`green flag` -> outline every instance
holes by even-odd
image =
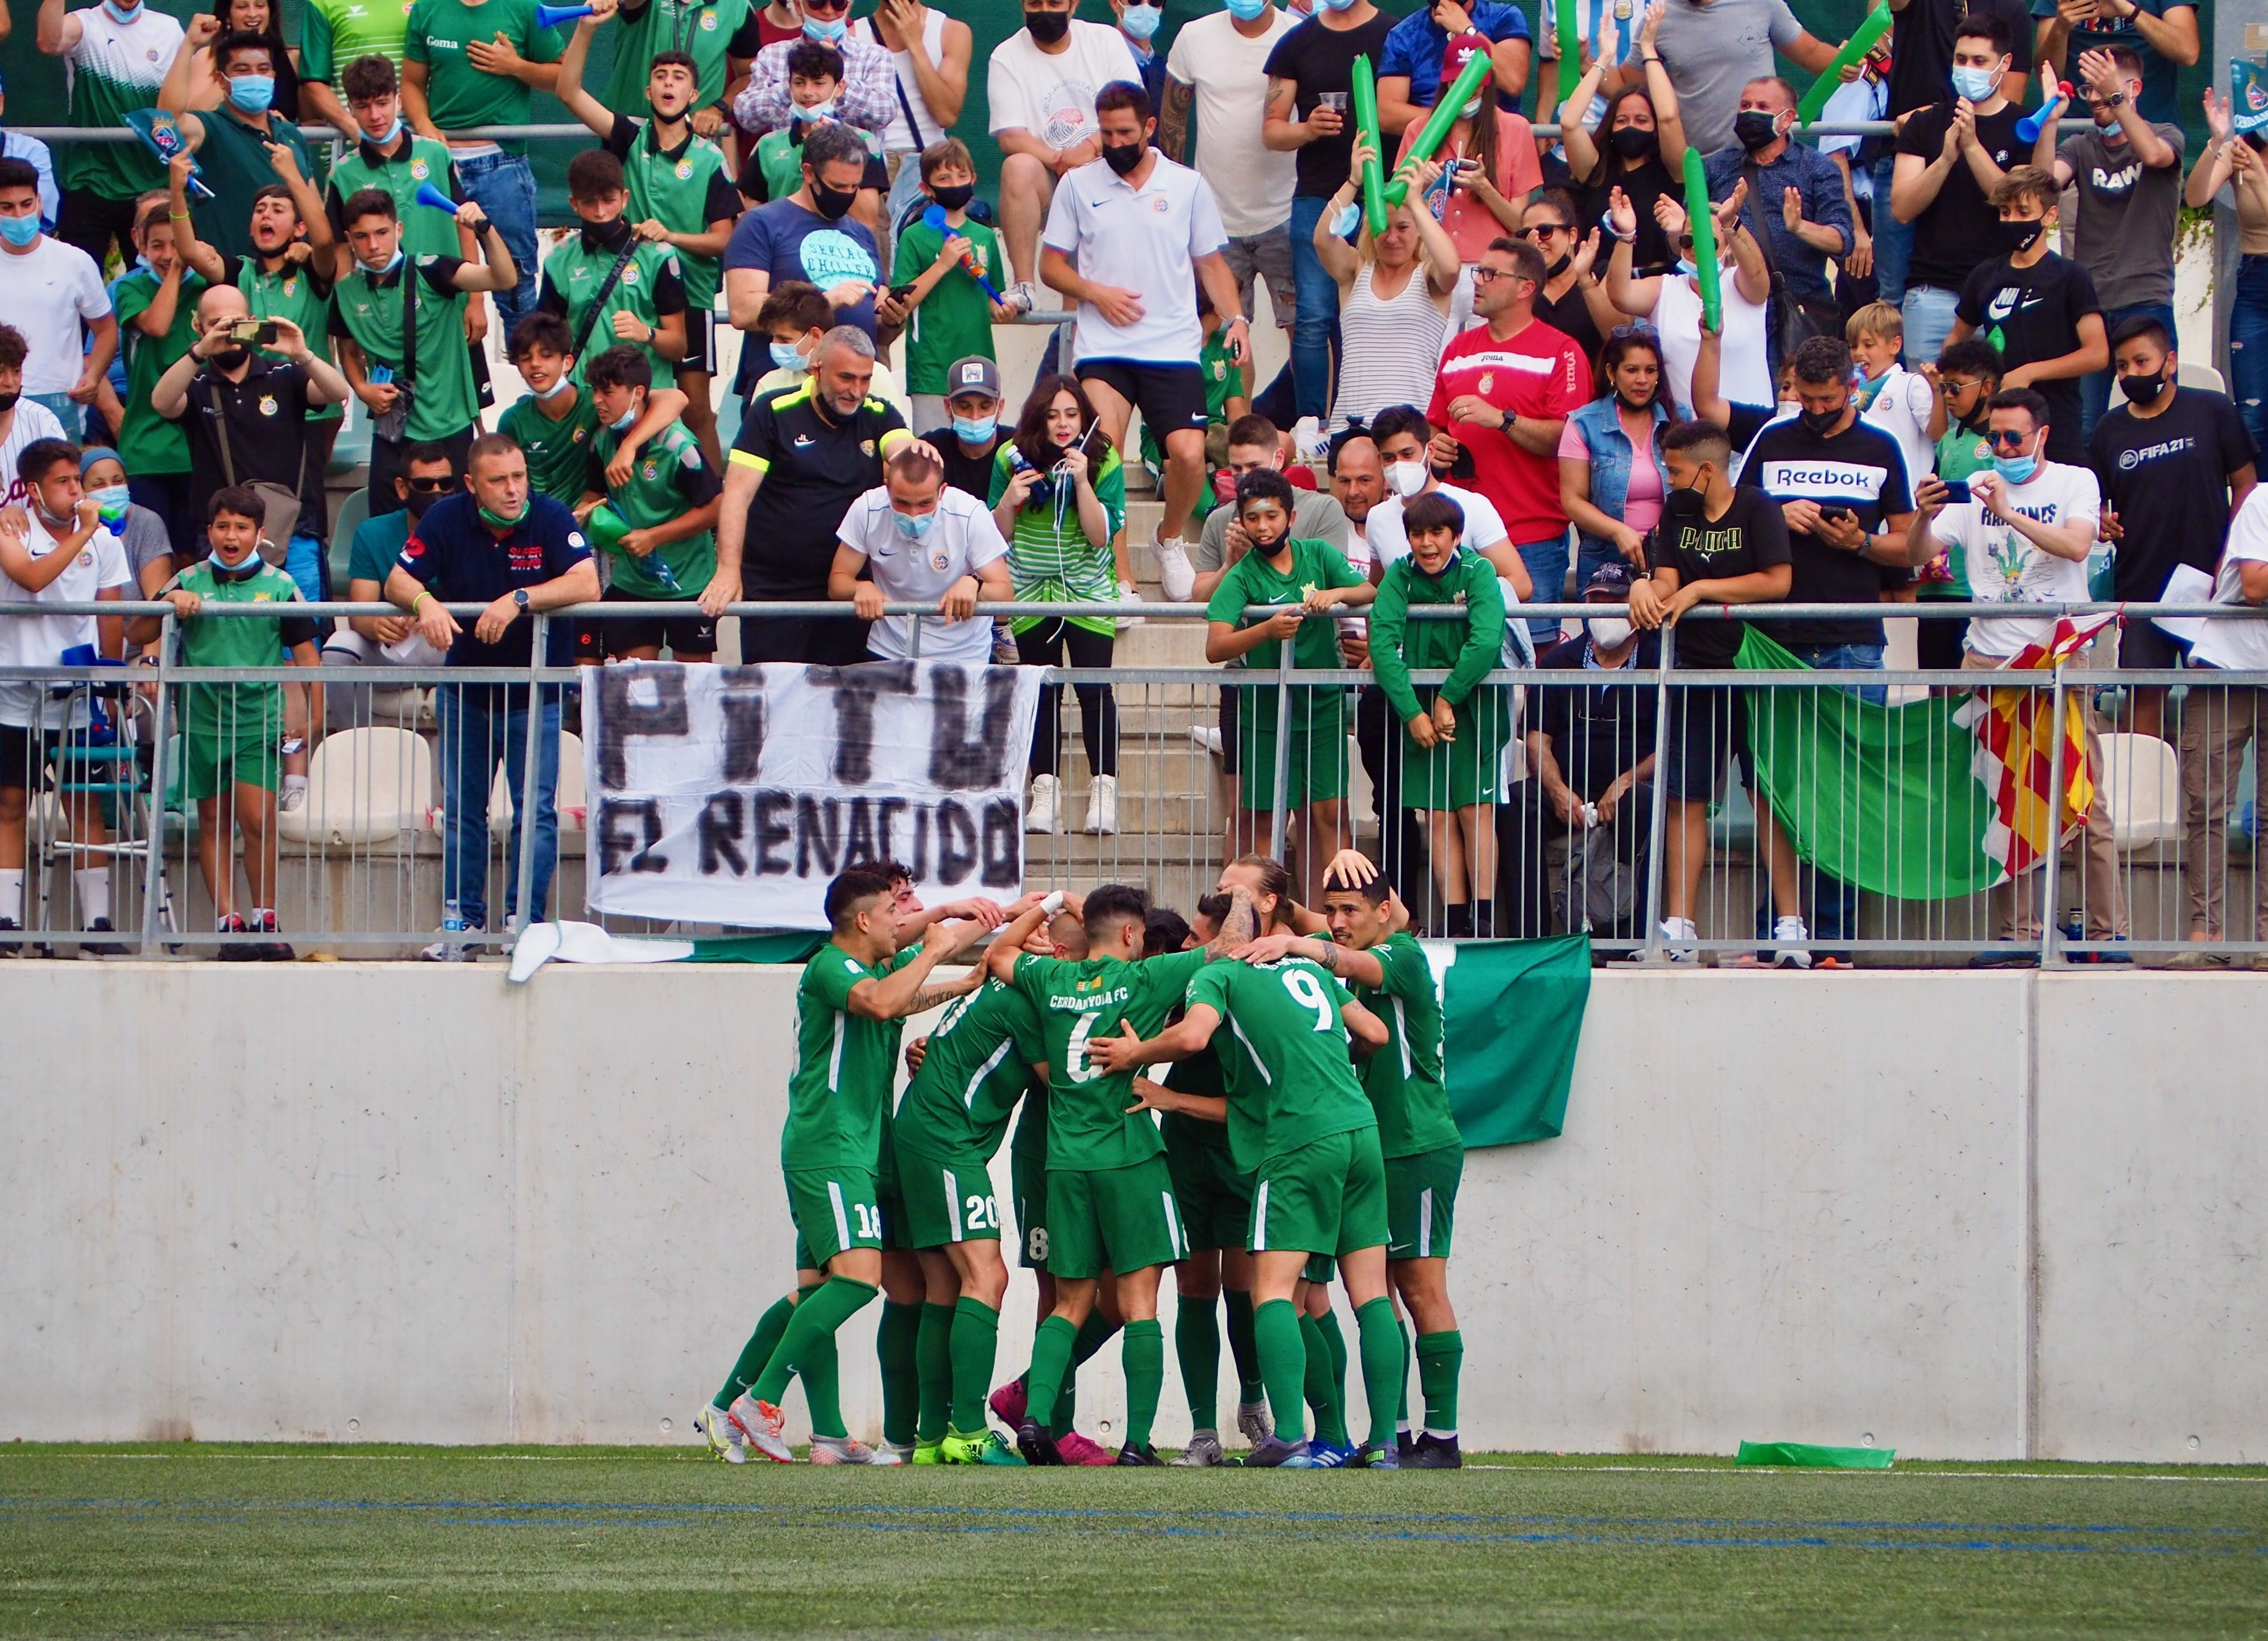
[[[1990,796],[1970,770],[1978,745],[1974,732],[1953,720],[1966,697],[1939,695],[1898,707],[1872,705],[1822,673],[1820,688],[1781,687],[1746,690],[1749,735],[1759,783],[1800,858],[1842,882],[1897,900],[1955,899],[1984,890],[2000,875],[1982,844],[1992,813]],[[1805,670],[1795,657],[1750,624],[1745,631],[1735,665],[1748,670]]]
[[[1467,1148],[1506,1145],[1557,1137],[1561,1132],[1591,976],[1590,938],[1585,933],[1548,939],[1424,943],[1443,991],[1445,1077],[1452,1110]]]

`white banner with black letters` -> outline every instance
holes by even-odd
[[[1005,901],[1020,894],[1024,778],[1042,675],[1039,669],[907,661],[834,667],[776,662],[737,667],[655,662],[611,665],[585,672],[583,693],[592,909],[602,913],[760,928],[825,929],[822,901],[828,880],[844,867],[892,858],[910,866],[918,885],[941,897],[981,894]]]

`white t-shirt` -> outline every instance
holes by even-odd
[[[1237,31],[1230,13],[1221,10],[1198,18],[1182,27],[1168,54],[1167,74],[1195,90],[1197,169],[1213,190],[1225,230],[1233,239],[1262,234],[1286,222],[1296,180],[1296,154],[1267,151],[1259,141],[1266,99],[1265,63],[1278,40],[1297,25],[1291,14],[1271,6],[1265,14],[1269,27],[1260,38],[1251,40]]]
[[[988,66],[987,93],[990,134],[1013,129],[1027,131],[1060,152],[1097,134],[1096,98],[1104,85],[1116,80],[1141,85],[1140,70],[1123,36],[1113,26],[1075,19],[1071,23],[1067,50],[1051,55],[1041,50],[1027,30],[1020,29],[993,50]]]
[[[2242,563],[2268,563],[2268,489],[2255,488],[2232,521],[2224,554],[2214,584],[2213,602],[2222,604],[2243,604],[2240,581]],[[2191,662],[2229,670],[2268,670],[2268,619],[2250,620],[2208,620],[2191,652]]]
[[[1926,430],[1933,412],[1934,393],[1926,378],[1894,364],[1862,413],[1862,420],[1890,435],[1899,445],[1911,486],[1918,486],[1923,477],[1934,471],[1935,448]]]
[[[1962,553],[1974,601],[2025,603],[2084,601],[2088,598],[2088,567],[2086,559],[2070,560],[2047,553],[1999,519],[1989,516],[1983,503],[1975,501],[1950,505],[1933,522],[1933,534],[1948,550]],[[2091,528],[2100,516],[2100,491],[2095,474],[2087,468],[2046,461],[2029,483],[2007,489],[2003,504],[2037,523],[2061,526],[2084,520]],[[1982,657],[2011,658],[2029,644],[2046,642],[2053,634],[2053,622],[1974,620],[1969,623],[1965,647]]]
[[[1138,292],[1144,312],[1131,326],[1115,325],[1093,303],[1082,304],[1076,318],[1076,354],[1081,362],[1112,360],[1195,367],[1204,337],[1198,320],[1193,259],[1220,251],[1227,239],[1211,188],[1198,174],[1152,151],[1148,177],[1138,189],[1099,159],[1064,176],[1054,193],[1042,243],[1070,258],[1086,280]]]
[[[99,527],[69,569],[36,595],[0,573],[0,604],[25,605],[90,602],[104,589],[129,589],[132,578],[123,546],[110,530]],[[76,614],[11,615],[0,615],[0,668],[60,666],[66,651],[78,645],[94,646],[98,641],[97,617]],[[63,728],[64,701],[49,698],[48,682],[0,680],[0,723],[24,727]],[[37,561],[55,550],[56,540],[35,509],[28,509],[31,524],[26,543],[30,556]],[[83,694],[78,722],[85,723]]]
[[[1732,404],[1759,407],[1773,404],[1775,398],[1768,357],[1765,304],[1750,304],[1739,290],[1733,268],[1726,266],[1720,278],[1722,341],[1719,379],[1721,397]],[[1660,277],[1655,307],[1649,317],[1661,341],[1664,365],[1675,401],[1682,407],[1691,407],[1691,378],[1700,343],[1701,298],[1686,276],[1672,273]]]
[[[919,541],[899,531],[887,485],[863,494],[847,511],[837,534],[843,544],[866,558],[873,581],[889,601],[935,604],[956,581],[1006,556],[1007,545],[982,500],[948,485],[940,490],[933,526]],[[942,616],[898,616],[875,622],[869,629],[868,652],[886,660],[908,659],[910,625],[917,619],[921,626],[919,659],[983,665],[990,659],[995,628],[990,618],[948,624]]]
[[[24,335],[28,350],[23,371],[22,391],[28,395],[67,393],[78,381],[83,366],[80,323],[109,315],[112,305],[95,262],[82,250],[44,234],[29,251],[19,254],[0,252],[0,317]]]
[[[910,49],[892,51],[898,92],[894,99],[896,108],[881,136],[885,153],[917,153],[946,135],[944,126],[927,106],[916,74]],[[946,18],[943,11],[930,6],[924,11],[922,40],[925,59],[933,65],[942,65]],[[851,24],[852,36],[888,51],[872,16]],[[917,129],[907,121],[909,110],[918,123]]]
[[[0,443],[0,506],[29,506],[30,485],[18,476],[18,460],[26,446],[40,438],[62,439],[64,436],[60,422],[45,406],[26,397],[18,401],[9,433]]]
[[[1381,571],[1398,559],[1408,556],[1410,549],[1403,521],[1405,500],[1396,495],[1373,507],[1365,520],[1362,558],[1354,566],[1366,574],[1373,562]],[[1438,484],[1437,492],[1459,504],[1463,512],[1465,524],[1461,546],[1476,554],[1509,538],[1507,531],[1497,509],[1481,494],[1446,484]]]

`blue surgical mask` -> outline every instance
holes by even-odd
[[[209,553],[209,561],[215,574],[225,579],[236,580],[242,579],[255,572],[262,562],[256,550],[232,565],[224,560],[218,547],[213,547]]]
[[[138,4],[131,8],[122,8],[109,0],[102,0],[102,10],[115,21],[122,25],[130,25],[138,18],[142,9]]]
[[[275,77],[267,75],[239,75],[229,79],[229,101],[238,111],[250,114],[265,114],[272,106],[275,86]]]
[[[1121,26],[1125,33],[1136,40],[1146,42],[1154,35],[1162,19],[1162,6],[1145,4],[1130,4],[1125,6],[1120,20]]]
[[[1353,235],[1362,220],[1362,210],[1359,203],[1351,202],[1334,216],[1329,231],[1333,237],[1343,239]]]
[[[1356,0],[1320,0],[1324,9],[1335,11],[1341,11],[1350,8]]]
[[[385,133],[374,138],[368,139],[380,148],[389,148],[400,136],[406,121],[398,112],[392,124]]]
[[[933,527],[937,516],[934,511],[917,516],[893,511],[893,519],[897,531],[901,535],[918,542],[928,534]]]
[[[847,19],[839,18],[827,21],[807,16],[803,22],[803,32],[806,39],[821,44],[835,45],[843,40],[848,33]]]
[[[792,108],[792,120],[798,123],[814,123],[837,118],[838,99],[830,99],[824,103],[807,107],[797,106]]]
[[[1226,8],[1234,18],[1248,21],[1254,20],[1263,15],[1269,8],[1270,0],[1225,0]]]
[[[992,438],[998,429],[998,416],[974,418],[955,416],[951,421],[956,437],[965,444],[973,445],[982,444]]]
[[[11,246],[20,248],[31,247],[41,234],[40,217],[34,213],[27,216],[0,217],[0,237]]]
[[[1998,77],[1996,70],[1955,65],[1951,71],[1953,86],[1958,96],[1972,103],[1980,103],[1992,96]]]
[[[372,278],[381,278],[391,275],[402,266],[406,256],[404,250],[399,247],[388,262],[379,269],[369,271]]]
[[[1697,263],[1692,259],[1681,257],[1676,263],[1676,269],[1682,275],[1690,277],[1697,277]]]
[[[1992,467],[1998,475],[2011,484],[2021,485],[2029,482],[2036,475],[2041,463],[2037,455],[2007,457],[1995,455]]]
[[[535,396],[541,401],[549,401],[572,389],[574,386],[571,377],[563,374],[550,387],[536,391]]]
[[[805,357],[795,345],[775,341],[770,343],[770,354],[775,368],[784,370],[802,371],[807,368]]]
[[[628,431],[636,422],[640,413],[641,406],[634,404],[620,416],[609,423],[610,430],[619,433]]]
[[[100,520],[107,525],[114,525],[125,518],[130,501],[129,486],[121,485],[98,487],[88,492],[97,503]]]

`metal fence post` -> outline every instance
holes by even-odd
[[[1669,678],[1674,658],[1674,627],[1661,627],[1657,673],[1657,722],[1653,754],[1653,803],[1648,819],[1649,840],[1646,922],[1641,961],[1659,961],[1662,954],[1662,898],[1667,802],[1667,747],[1669,715]]]
[[[2054,665],[2051,688],[2051,741],[2048,810],[2048,847],[2043,870],[2040,944],[2040,960],[2043,967],[2058,964],[2063,959],[2057,938],[2057,908],[2062,843],[2062,812],[2065,798],[2065,750],[2064,712],[2066,662]]]
[[[1289,687],[1292,676],[1294,639],[1279,640],[1276,700],[1276,741],[1274,759],[1270,855],[1279,861],[1284,857],[1287,822]],[[1239,713],[1240,728],[1244,720]]]
[[[157,649],[157,696],[151,772],[150,822],[144,873],[144,904],[142,919],[141,955],[147,958],[158,943],[158,922],[164,881],[165,804],[168,771],[168,730],[171,715],[171,659],[178,617],[170,607],[162,618]]]
[[[523,773],[517,814],[519,846],[514,898],[522,932],[533,921],[532,897],[536,843],[534,796],[539,777],[542,711],[541,675],[547,658],[549,615],[540,613],[534,615]]]

